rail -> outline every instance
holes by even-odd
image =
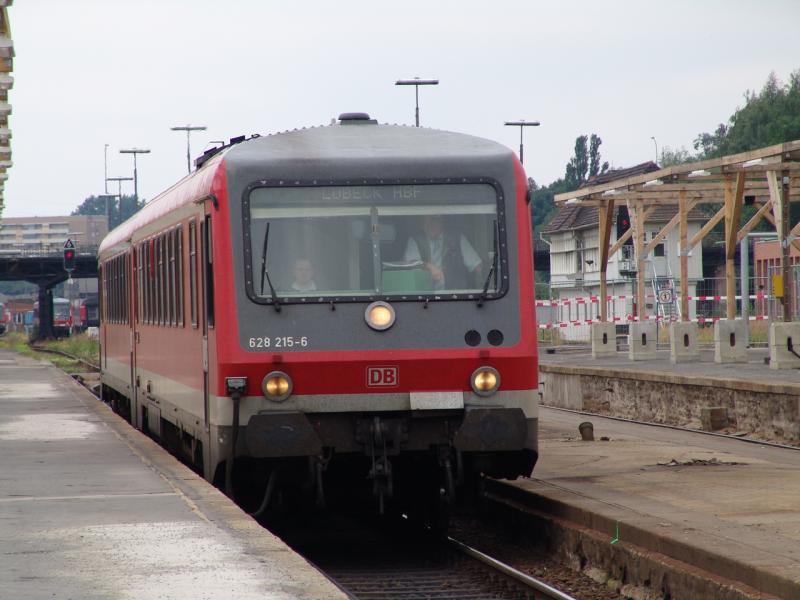
[[[29,344],[30,348],[38,352],[49,353],[63,356],[77,362],[83,364],[93,370],[98,371],[100,370],[99,366],[79,357],[60,350],[49,348],[34,344]]]
[[[508,576],[553,600],[577,600],[576,598],[565,593],[536,578],[531,576],[516,569],[453,538],[448,536],[447,541],[456,549],[474,559]]]

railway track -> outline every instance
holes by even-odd
[[[60,350],[49,348],[35,344],[29,344],[30,348],[38,352],[53,354],[62,356],[85,365],[88,368],[93,371],[99,371],[100,369],[98,365],[76,356]]]
[[[282,536],[292,547],[314,564],[354,600],[527,600],[540,599],[577,600],[573,596],[469,546],[461,541],[451,538],[444,539],[399,523],[392,526],[359,523],[357,519],[340,521],[328,521],[319,526],[304,526],[302,532],[290,531]]]
[[[665,429],[670,429],[684,432],[729,439],[751,444],[800,451],[800,446],[787,444],[741,435],[736,435],[714,431],[708,431],[677,425],[632,419],[605,414],[578,410],[542,404],[542,408],[590,417],[605,419],[627,423]]]

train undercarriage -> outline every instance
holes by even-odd
[[[403,514],[437,528],[446,527],[449,512],[456,503],[469,502],[476,496],[481,477],[512,478],[529,475],[536,461],[535,440],[536,420],[526,419],[520,409],[473,409],[442,411],[417,417],[405,411],[378,413],[307,413],[293,412],[256,414],[235,432],[232,427],[212,427],[205,441],[159,416],[149,415],[146,405],[139,417],[142,431],[159,441],[170,452],[219,487],[253,515],[268,520],[286,512],[359,506],[380,514]],[[104,397],[113,410],[131,422],[130,399],[104,385]],[[229,461],[231,444],[235,440],[237,450],[234,462]],[[219,444],[209,444],[208,440],[218,440]]]

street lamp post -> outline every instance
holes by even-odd
[[[523,131],[524,127],[533,126],[539,126],[541,122],[537,121],[531,121],[519,120],[517,121],[508,121],[504,122],[504,126],[518,126],[520,129],[520,144],[519,153],[520,163],[524,165],[524,154],[523,135]]]
[[[656,138],[653,136],[651,136],[652,141],[653,140],[655,147],[655,161],[657,165],[658,163],[658,147]]]
[[[439,79],[420,79],[418,76],[413,79],[397,80],[394,85],[402,86],[415,85],[415,126],[419,128],[419,98],[418,91],[420,85],[439,85]]]
[[[107,152],[110,144],[104,144],[104,171],[105,185],[104,189],[106,194],[108,194],[108,185]]]
[[[134,196],[138,206],[138,185],[137,162],[137,154],[146,154],[152,152],[148,149],[130,148],[132,149],[121,149],[119,152],[122,154],[132,154],[134,161],[134,171],[133,175],[134,187]]]
[[[135,179],[128,177],[112,177],[107,179],[107,181],[116,181],[118,184],[118,196],[121,210],[121,202],[122,198],[121,187],[123,181],[131,181]],[[115,197],[112,195],[107,195],[105,198],[106,202],[106,207],[107,225],[109,232],[111,229],[111,217],[109,207],[109,199]],[[138,206],[138,199],[137,201],[137,208]]]
[[[190,135],[192,131],[204,131],[208,128],[205,126],[192,126],[187,124],[186,126],[179,126],[171,127],[172,131],[186,131],[187,149],[187,169],[190,174],[191,172],[191,164],[190,141]]]

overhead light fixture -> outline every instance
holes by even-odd
[[[608,190],[602,193],[602,196],[612,196],[617,194],[618,193],[616,189],[610,189],[612,190]]]
[[[686,176],[691,178],[694,177],[703,177],[711,175],[712,174],[708,171],[703,169],[699,170],[696,170],[691,172]]]
[[[651,180],[644,183],[644,186],[652,186],[663,185],[663,181],[659,179],[654,179],[656,180]]]

